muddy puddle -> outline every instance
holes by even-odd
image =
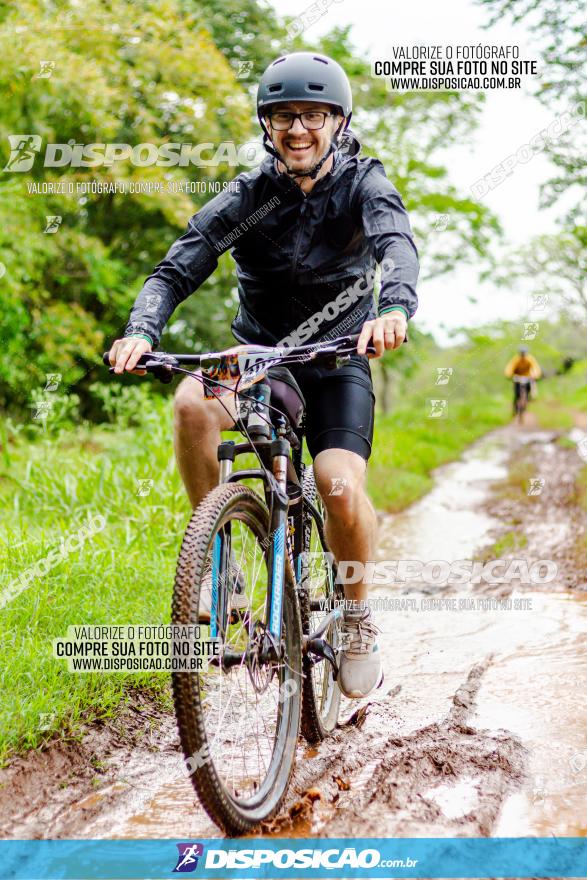
[[[289,836],[451,836],[584,835],[587,794],[587,595],[566,589],[564,583],[510,588],[506,593],[510,606],[478,602],[503,595],[483,584],[441,587],[414,579],[374,590],[385,672],[384,686],[364,703],[344,701],[341,725],[332,738],[315,748],[301,742],[289,798],[282,813],[262,833]],[[378,560],[475,560],[501,524],[486,503],[494,484],[506,476],[511,455],[522,444],[535,443],[540,449],[541,462],[562,454],[551,436],[507,428],[489,435],[467,451],[462,460],[438,470],[432,492],[404,513],[384,517],[380,526]],[[160,741],[150,749],[135,749],[120,761],[109,783],[52,816],[51,835],[97,838],[212,837],[220,834],[199,806],[179,759],[173,719],[167,718]],[[44,836],[28,822],[12,832],[14,836]],[[453,597],[456,607],[430,607],[431,597]]]

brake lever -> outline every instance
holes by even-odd
[[[145,352],[139,359],[136,365],[136,369],[143,369],[147,372],[153,375],[164,384],[168,384],[173,381],[174,374],[173,367],[179,367],[179,361],[172,355],[154,352]],[[109,373],[114,375],[114,367],[110,366]],[[108,352],[103,356],[103,360],[106,364]]]
[[[352,342],[344,343],[338,346],[336,350],[336,355],[339,357],[349,357],[354,354],[357,354],[357,348],[356,343]],[[369,342],[366,348],[366,354],[375,354],[376,350],[373,343]]]

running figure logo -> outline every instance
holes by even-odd
[[[184,873],[195,871],[197,866],[199,857],[203,855],[203,845],[199,843],[182,843],[177,845],[179,853],[178,860],[173,872]]]
[[[42,142],[41,136],[37,135],[24,135],[9,135],[8,139],[10,143],[11,154],[3,171],[23,172],[28,171],[32,168],[36,155],[40,149]]]

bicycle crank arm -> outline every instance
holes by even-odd
[[[335,620],[340,619],[343,615],[343,609],[340,607],[336,607],[331,611],[321,620],[320,624],[316,630],[308,636],[304,637],[304,641],[317,639],[321,637]]]

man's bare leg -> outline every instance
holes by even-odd
[[[319,453],[314,462],[316,483],[326,510],[325,532],[328,543],[337,561],[343,560],[356,561],[364,565],[374,558],[377,536],[377,517],[374,507],[365,490],[366,462],[362,457],[351,451],[340,449],[328,449]],[[346,599],[360,601],[367,600],[369,585],[364,579],[354,584],[344,584]]]
[[[372,560],[376,545],[377,519],[374,508],[365,491],[366,462],[357,454],[343,449],[332,449],[319,452],[314,461],[316,483],[326,509],[326,539],[337,561],[354,561],[364,565]],[[370,584],[364,578],[357,584],[344,584],[345,597],[348,603],[344,613],[343,634],[345,641],[340,657],[338,683],[346,697],[361,698],[372,692],[382,681],[381,656],[377,642],[377,628],[372,622],[370,609],[365,606]]]
[[[178,386],[174,400],[174,446],[177,465],[191,504],[194,509],[211,489],[218,484],[219,472],[219,464],[217,458],[217,449],[221,439],[221,431],[230,429],[233,423],[234,406],[230,394],[224,399],[230,411],[230,416],[217,400],[204,400],[202,383],[187,376]]]

